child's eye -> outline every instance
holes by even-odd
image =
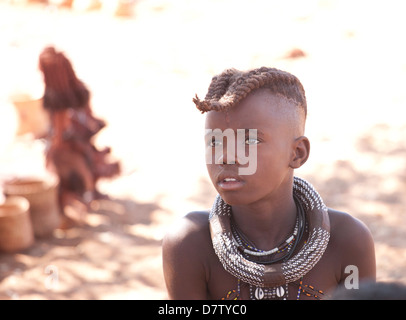
[[[258,139],[254,138],[248,138],[245,140],[245,144],[250,145],[258,144],[260,141]]]
[[[209,145],[210,147],[214,147],[221,146],[223,144],[222,140],[217,140],[213,138],[210,142],[209,140]]]

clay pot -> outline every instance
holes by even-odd
[[[34,235],[29,212],[29,201],[23,197],[9,197],[5,199],[4,203],[0,204],[0,251],[7,252],[15,252],[29,248],[34,242]]]
[[[3,191],[6,196],[21,196],[27,199],[30,205],[30,215],[35,237],[45,237],[51,235],[54,230],[60,225],[60,214],[58,202],[58,196],[57,183],[33,179],[16,179],[5,182],[3,186]]]

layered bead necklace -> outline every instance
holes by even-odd
[[[294,176],[294,197],[297,210],[297,217],[293,232],[278,246],[270,250],[260,250],[242,233],[232,217],[231,207],[218,195],[210,214],[210,228],[214,250],[226,271],[237,277],[240,287],[240,280],[250,285],[250,298],[255,300],[264,299],[288,299],[288,284],[301,278],[314,267],[324,253],[329,241],[329,221],[327,209],[318,193],[307,181]],[[309,232],[309,237],[297,254],[293,256],[308,226]]]
[[[306,224],[304,210],[296,196],[294,196],[297,212],[295,226],[291,235],[290,235],[281,243],[276,247],[267,251],[256,248],[254,244],[246,237],[236,223],[232,215],[230,219],[231,223],[231,229],[233,237],[238,249],[244,256],[248,260],[264,264],[270,264],[289,259],[302,238]],[[287,299],[288,295],[288,285],[287,283],[283,286],[268,288],[263,288],[250,285],[249,290],[251,300],[262,300]],[[274,259],[275,255],[283,253],[283,255]]]
[[[266,251],[258,249],[244,234],[240,229],[234,220],[233,216],[230,217],[231,231],[236,245],[238,249],[247,259],[264,264],[272,264],[287,259],[291,256],[291,249],[293,245],[295,249],[302,238],[306,224],[306,217],[302,205],[295,195],[294,198],[297,210],[297,215],[294,229],[291,235],[275,248]],[[271,259],[274,255],[285,251],[288,254],[276,259]],[[258,261],[256,261],[258,257]]]

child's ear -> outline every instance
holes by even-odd
[[[292,157],[290,163],[290,167],[294,169],[300,168],[307,160],[309,156],[310,150],[310,143],[308,138],[304,136],[302,136],[294,140],[293,146],[293,150]]]

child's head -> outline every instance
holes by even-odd
[[[309,140],[303,136],[307,109],[305,93],[300,81],[294,76],[286,72],[271,68],[263,68],[242,72],[234,69],[230,69],[213,78],[205,99],[201,101],[197,96],[194,100],[197,107],[202,113],[207,112],[206,123],[206,149],[212,158],[208,165],[209,174],[216,189],[227,203],[248,202],[274,191],[282,184],[288,186],[292,183],[293,175],[293,169],[301,166],[307,159],[309,151]],[[221,133],[234,132],[234,138],[238,135],[238,131],[246,132],[245,141],[234,139],[235,149],[228,149],[230,135],[224,140],[224,135],[219,138],[214,134],[216,130]],[[241,168],[248,166],[243,157],[255,150],[255,158],[248,156],[249,162],[255,161],[255,168],[245,175],[241,175]],[[217,148],[222,150],[219,157],[213,150]],[[254,137],[248,132],[253,129],[256,131]],[[244,152],[238,153],[238,147],[245,148]]]
[[[261,67],[261,68],[245,71],[241,71],[234,69],[227,69],[219,75],[213,77],[206,96],[202,102],[197,96],[193,100],[198,108],[202,113],[210,111],[224,111],[234,106],[248,95],[254,91],[261,88],[267,88],[273,93],[282,96],[291,101],[303,110],[305,117],[307,113],[307,106],[304,88],[297,77],[287,72],[273,68]]]

